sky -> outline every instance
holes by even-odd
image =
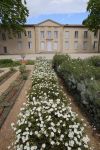
[[[60,23],[65,24],[82,24],[82,21],[87,17],[88,13],[86,11],[87,4],[88,0],[25,0],[27,1],[27,5],[29,12],[29,16],[27,20],[27,23],[30,24],[36,24],[47,19],[51,19]]]

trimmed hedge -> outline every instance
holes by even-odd
[[[76,59],[72,59],[67,55],[55,55],[53,59],[53,67],[58,75],[60,77],[63,79],[64,83],[67,88],[75,98],[75,100],[79,105],[81,108],[87,115],[93,126],[95,126],[98,131],[100,131],[100,68],[93,65],[95,64],[90,62],[92,61],[93,62],[93,57],[86,60]],[[96,63],[96,60],[94,57],[95,61]],[[98,61],[99,59],[99,58],[97,59]]]
[[[7,67],[19,66],[21,63],[18,61],[14,61],[11,59],[1,59],[0,62],[0,68]]]

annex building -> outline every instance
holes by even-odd
[[[86,53],[92,53],[98,52],[98,34],[96,35],[88,30],[85,26],[81,25],[67,25],[69,24],[63,25],[51,20],[47,20],[38,24],[28,25],[26,25],[24,26],[26,31],[26,35],[23,33],[19,32],[16,36],[17,37],[10,38],[8,35],[7,31],[1,31],[0,34],[0,54],[20,54],[18,55],[25,53],[23,54],[27,54],[50,53],[81,53],[79,52]]]

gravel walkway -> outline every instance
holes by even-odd
[[[0,96],[7,88],[8,90],[9,85],[18,77],[19,73],[19,71],[18,71],[14,74],[1,85],[0,86]]]
[[[0,131],[0,150],[7,150],[7,148],[11,143],[14,138],[14,134],[12,129],[11,128],[11,124],[12,122],[16,123],[17,119],[17,117],[18,113],[19,115],[20,109],[23,105],[24,102],[26,102],[26,93],[29,89],[31,86],[31,73],[23,88],[18,98],[17,99],[15,104],[9,114]],[[27,66],[29,67],[27,68],[32,70],[33,66]]]

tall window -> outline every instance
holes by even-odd
[[[88,44],[88,43],[89,42],[85,41],[83,43],[83,49],[85,49],[86,51]]]
[[[65,31],[65,38],[69,39],[69,31]]]
[[[32,38],[32,34],[31,31],[28,31],[28,38]]]
[[[22,48],[22,41],[18,41],[18,49],[21,50]]]
[[[75,31],[75,38],[78,38],[78,31]]]
[[[58,31],[54,31],[54,38],[58,38]]]
[[[84,31],[84,38],[88,38],[88,31]]]
[[[75,41],[74,44],[74,48],[77,49],[78,49],[78,41]]]
[[[94,33],[94,38],[97,38],[98,37],[98,33]]]
[[[48,37],[50,40],[51,36],[51,31],[48,31]]]
[[[28,44],[28,48],[31,49],[32,49],[32,42],[29,41]]]
[[[2,33],[2,40],[6,41],[6,37],[5,33]]]
[[[2,47],[4,48],[4,53],[7,53],[7,47],[6,46]]]
[[[54,42],[54,49],[57,50],[58,48],[58,42]]]
[[[45,42],[42,41],[41,44],[41,50],[44,50],[45,48]]]
[[[98,48],[98,42],[96,41],[94,41],[93,48],[96,49]]]
[[[41,31],[41,38],[44,38],[45,37],[44,32],[45,31]]]
[[[69,41],[66,41],[65,44],[65,48],[68,49],[69,49]]]
[[[18,39],[21,39],[21,32],[18,32]]]

